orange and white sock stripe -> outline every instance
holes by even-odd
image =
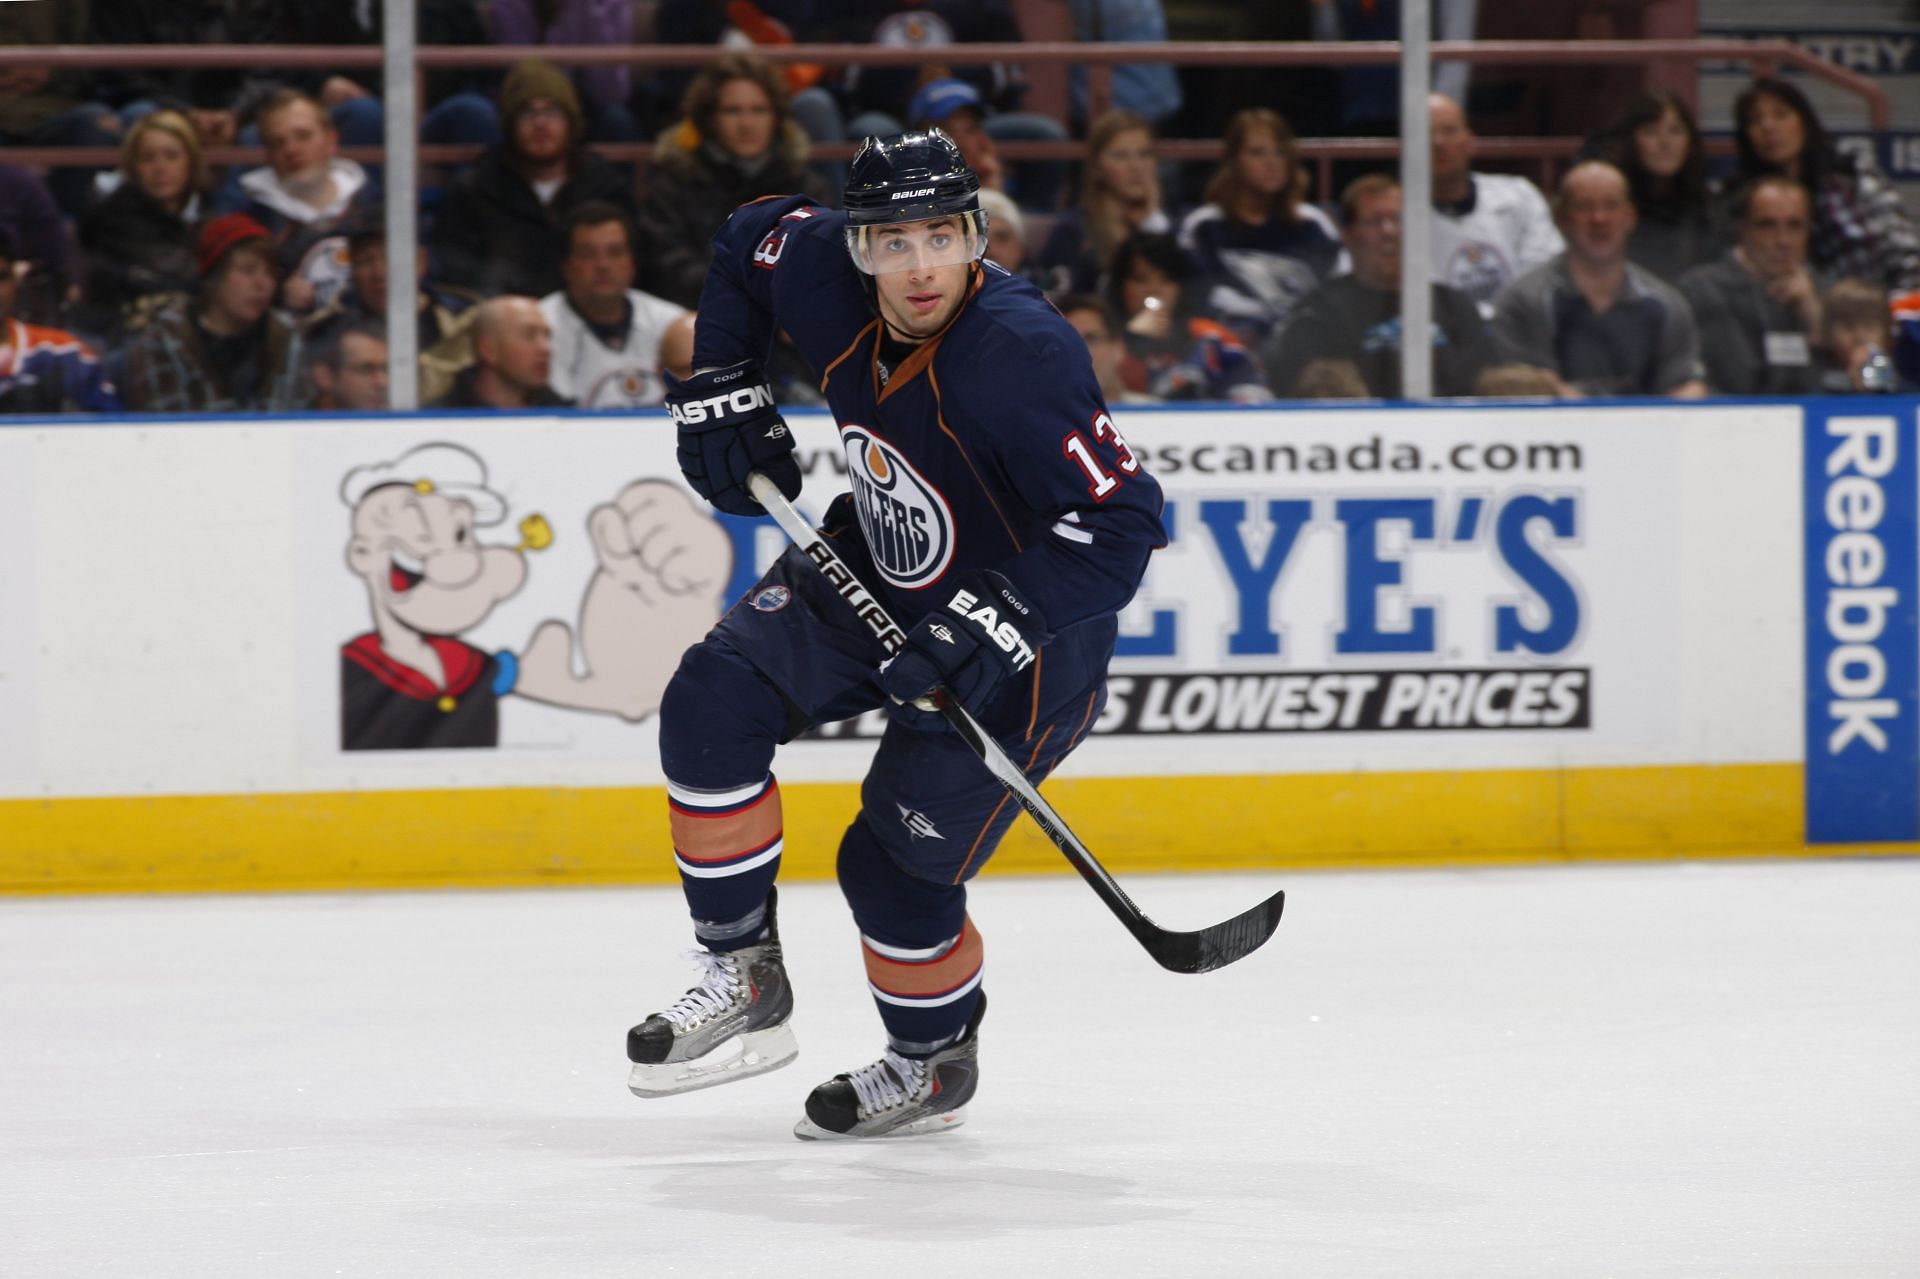
[[[759,868],[779,858],[783,847],[783,817],[777,781],[770,775],[761,782],[731,790],[705,791],[679,786],[669,780],[670,826],[677,866],[687,876],[706,879],[725,878]]]
[[[870,990],[878,1000],[900,1007],[932,1008],[955,1002],[979,986],[983,972],[983,944],[977,931],[967,918],[957,936],[932,948],[910,949],[891,946],[862,934],[863,954]]]

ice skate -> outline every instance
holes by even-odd
[[[789,1023],[793,1002],[775,922],[774,897],[770,892],[767,904],[768,938],[753,945],[722,954],[699,948],[686,954],[702,967],[702,981],[673,1003],[628,1031],[627,1052],[632,1065],[628,1087],[642,1098],[667,1096],[717,1085],[772,1071],[792,1062],[798,1046]]]
[[[805,1103],[806,1116],[793,1129],[797,1138],[808,1140],[905,1136],[952,1129],[965,1122],[965,1109],[977,1086],[977,1030],[986,1008],[984,993],[960,1039],[924,1060],[904,1057],[889,1048],[877,1062],[850,1073],[839,1075],[814,1089]]]

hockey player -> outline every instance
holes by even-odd
[[[762,514],[744,484],[757,469],[793,496],[801,484],[790,437],[759,369],[776,328],[787,331],[818,375],[848,457],[852,491],[829,506],[822,531],[893,616],[918,620],[893,661],[811,562],[792,548],[683,660],[663,698],[660,733],[674,847],[699,944],[700,984],[628,1033],[632,1091],[661,1096],[772,1070],[793,1060],[792,995],[782,963],[773,889],[782,847],[780,793],[770,770],[775,748],[806,728],[886,706],[892,715],[838,853],[838,877],[858,928],[868,981],[888,1037],[880,1059],[815,1087],[795,1132],[804,1139],[914,1134],[956,1126],[976,1088],[983,944],[966,911],[966,890],[1018,810],[942,717],[916,704],[940,687],[973,712],[1036,783],[1080,742],[1101,710],[1116,621],[1163,536],[1160,492],[1112,426],[1082,340],[1034,287],[981,260],[988,236],[976,178],[948,137],[936,130],[867,140],[851,165],[842,213],[784,196],[743,206],[720,232],[698,313],[693,377],[669,389],[683,471],[695,489],[725,512]]]

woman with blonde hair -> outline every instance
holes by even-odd
[[[1115,110],[1097,119],[1089,131],[1081,181],[1082,191],[1078,207],[1065,211],[1055,223],[1037,263],[1047,277],[1049,292],[1096,292],[1120,244],[1136,233],[1171,234],[1174,225],[1162,203],[1155,135],[1151,125],[1139,115]]]
[[[175,110],[159,110],[135,121],[122,141],[118,186],[82,215],[78,236],[87,258],[86,296],[80,323],[84,329],[113,343],[129,328],[137,328],[156,306],[196,289],[196,239],[209,178],[197,130],[187,116]]]
[[[1239,111],[1230,121],[1225,134],[1225,157],[1204,191],[1204,203],[1181,222],[1179,240],[1206,281],[1206,307],[1244,337],[1256,341],[1284,322],[1296,303],[1334,272],[1342,251],[1338,234],[1329,217],[1305,201],[1309,180],[1299,161],[1297,139],[1284,117],[1268,108]]]
[[[786,83],[773,64],[749,52],[723,54],[704,66],[689,85],[683,100],[683,119],[658,139],[639,221],[643,267],[640,287],[685,307],[697,306],[711,257],[711,240],[738,206],[767,195],[804,192],[826,205],[837,199],[806,167],[807,141],[803,130],[791,119]]]

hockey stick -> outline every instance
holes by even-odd
[[[1227,921],[1194,932],[1178,932],[1159,927],[1137,906],[969,712],[940,689],[932,695],[939,711],[1158,964],[1174,972],[1201,973],[1220,968],[1252,953],[1272,935],[1281,919],[1285,893],[1279,891],[1257,906]],[[823,535],[806,523],[771,480],[756,472],[748,476],[748,489],[867,626],[891,656],[905,646],[905,636],[881,605],[831,549]]]

